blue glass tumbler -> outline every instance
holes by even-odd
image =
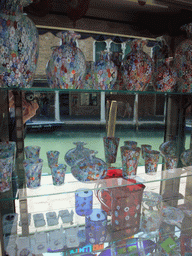
[[[78,215],[83,216],[87,216],[91,214],[92,213],[93,197],[93,193],[90,189],[89,191],[80,189],[78,190],[76,190],[75,197],[75,210]]]

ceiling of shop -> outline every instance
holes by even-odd
[[[129,25],[134,27],[135,30],[141,30],[146,29],[152,34],[157,35],[168,34],[172,36],[175,36],[183,32],[180,31],[180,26],[188,23],[192,22],[192,0],[147,0],[144,6],[139,5],[138,0],[90,0],[88,7],[88,10],[84,13],[83,18],[100,19],[109,21],[129,24]],[[39,0],[42,2],[48,1],[49,5],[46,13],[52,14],[63,15],[67,15],[67,10],[66,5],[72,2],[77,3],[77,0]],[[30,8],[25,11],[30,13]],[[44,12],[46,9],[44,4],[44,6]]]

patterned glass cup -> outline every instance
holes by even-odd
[[[13,171],[14,160],[13,156],[7,156],[9,157],[0,158],[0,192],[4,192],[10,190],[11,188],[12,173]]]
[[[43,163],[43,160],[39,158],[29,158],[25,160],[24,159],[23,164],[24,168],[26,177],[27,187],[30,188],[36,188],[40,186]]]
[[[58,163],[58,161],[60,153],[59,151],[55,151],[51,150],[52,151],[47,151],[46,154],[47,154],[48,164],[51,169],[52,164],[53,165],[59,164]]]
[[[123,177],[126,177],[135,176],[137,172],[137,168],[139,160],[141,148],[137,147],[133,149],[126,146],[123,146],[119,149],[121,149],[122,168]]]
[[[38,146],[26,146],[24,149],[25,154],[26,158],[26,159],[31,158],[39,158],[40,149],[42,149]]]
[[[51,167],[51,171],[52,175],[53,185],[60,185],[64,184],[66,170],[67,166],[64,164],[55,164],[57,165],[52,165]]]
[[[179,158],[176,156],[166,155],[165,157],[165,161],[166,169],[169,170],[177,168]]]
[[[160,154],[160,152],[155,150],[153,150],[145,152],[145,172],[146,174],[150,174],[151,175],[156,174],[157,170],[158,163]]]
[[[129,147],[127,148],[135,149],[137,146],[137,142],[135,141],[124,141],[124,146]]]
[[[105,158],[106,163],[115,163],[116,161],[117,154],[120,138],[112,137],[104,137],[103,140],[104,144]]]

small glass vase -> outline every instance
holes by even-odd
[[[85,143],[81,141],[77,142],[72,143],[77,146],[75,147],[77,148],[73,148],[68,151],[66,152],[68,153],[66,153],[64,158],[66,162],[69,166],[73,166],[76,162],[76,161],[85,157],[88,157],[90,153],[90,149],[83,147],[88,143]]]
[[[100,59],[99,60],[95,62],[95,77],[96,89],[103,90],[108,90],[113,89],[114,86],[117,79],[117,68],[114,63],[111,59],[111,52],[107,51],[102,51],[100,55]]]
[[[76,39],[80,38],[79,34],[74,33],[74,31],[69,31],[67,32],[61,32],[57,33],[57,37],[62,38],[62,44],[59,46],[54,48],[52,55],[47,65],[46,72],[47,77],[50,88],[71,89],[76,89],[81,88],[83,79],[86,69],[85,57],[83,53],[76,45]]]
[[[71,172],[74,177],[78,180],[82,182],[92,181],[105,178],[107,174],[107,165],[103,160],[96,157],[95,154],[99,153],[98,152],[93,150],[89,152],[89,156],[83,158],[76,162],[71,168]]]

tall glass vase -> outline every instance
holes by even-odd
[[[58,47],[54,47],[54,49],[51,58],[47,64],[46,73],[49,85],[52,88],[71,89],[75,89],[82,88],[82,84],[84,76],[86,70],[86,66],[85,57],[83,53],[76,45],[76,39],[80,38],[80,35],[75,33],[72,30],[67,32],[61,32],[57,33],[57,37],[61,38],[62,44]]]
[[[2,0],[0,4],[0,70],[0,87],[30,87],[32,86],[35,73],[37,65],[37,61],[39,52],[39,39],[38,32],[34,24],[23,12],[23,8],[33,2],[33,0]]]

